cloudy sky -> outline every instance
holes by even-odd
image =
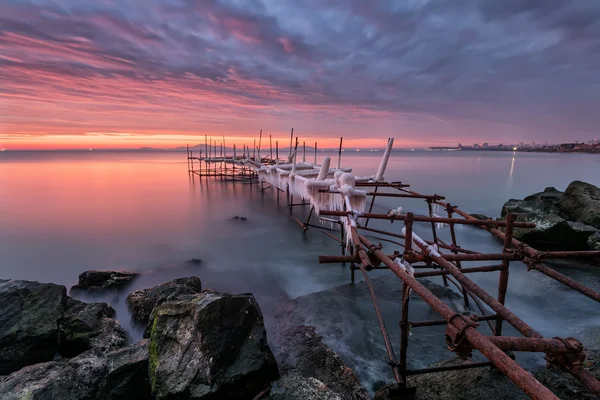
[[[227,135],[242,141],[263,132],[282,137],[292,128],[306,141],[343,136],[349,145],[383,145],[387,136],[394,136],[401,147],[481,142],[500,143],[583,140],[600,137],[600,0],[295,0],[1,0],[0,5],[0,148],[149,146],[171,147],[196,141],[203,135]]]

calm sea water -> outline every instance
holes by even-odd
[[[318,265],[317,256],[323,254],[339,254],[339,245],[316,229],[303,233],[270,191],[262,193],[254,186],[188,178],[185,153],[121,153],[1,152],[0,157],[0,278],[26,279],[74,285],[80,272],[91,269],[122,269],[145,272],[132,289],[146,287],[180,276],[199,275],[205,287],[231,292],[253,292],[258,299],[270,327],[273,308],[281,301],[349,283],[349,271],[338,265]],[[498,217],[502,205],[508,198],[521,198],[551,185],[562,191],[572,180],[582,180],[600,186],[600,158],[596,155],[493,152],[428,153],[422,152],[392,154],[386,178],[411,184],[412,189],[422,193],[446,195],[449,201],[468,211]],[[592,301],[535,272],[527,272],[523,265],[515,262],[511,271],[507,305],[544,335],[557,336],[593,337],[590,332],[600,327],[600,308]],[[487,252],[500,252],[500,243],[481,230],[463,226],[457,229],[459,243],[464,247]],[[374,174],[381,154],[345,152],[341,164],[353,167],[357,175]],[[377,201],[375,211],[383,212],[401,205],[406,210],[425,213],[424,201],[386,198]],[[599,289],[600,282],[585,269],[563,267],[564,272]],[[112,298],[122,323],[138,339],[140,331],[129,325],[124,299]],[[497,286],[497,273],[471,275],[474,280],[494,294]],[[348,361],[357,350],[345,343],[330,343]],[[201,267],[188,266],[185,261],[193,258],[203,259]],[[427,237],[428,225],[415,229]],[[371,224],[389,229],[389,221]],[[233,216],[246,216],[248,221],[232,220]],[[306,215],[306,210],[296,208],[295,215]],[[397,318],[388,325],[397,328]],[[348,305],[348,313],[358,312]],[[401,223],[391,227],[400,231]],[[375,271],[384,275],[390,271]]]

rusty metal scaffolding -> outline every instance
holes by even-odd
[[[548,364],[570,373],[589,389],[591,393],[600,396],[600,381],[582,367],[585,357],[584,346],[575,338],[559,338],[545,339],[534,329],[504,306],[511,261],[521,261],[531,270],[536,270],[600,303],[600,294],[543,264],[544,260],[568,258],[600,258],[600,251],[565,251],[541,252],[513,238],[513,228],[534,228],[535,224],[516,221],[517,215],[509,214],[504,221],[478,219],[443,200],[443,196],[421,194],[408,189],[409,185],[397,184],[393,185],[378,184],[369,194],[373,196],[369,211],[358,215],[352,211],[321,211],[321,215],[363,222],[348,225],[351,244],[350,255],[318,257],[321,263],[349,262],[353,281],[355,270],[360,270],[370,293],[397,386],[398,397],[415,390],[407,387],[407,376],[487,366],[493,365],[522,389],[526,394],[535,399],[558,399],[555,395],[526,370],[517,364],[511,352],[516,351],[545,353]],[[473,350],[477,350],[490,361],[420,369],[408,369],[407,352],[410,328],[446,325],[445,338],[448,349],[462,358],[470,358]],[[375,291],[367,273],[375,269],[390,269],[402,282],[402,309],[400,325],[400,354],[397,358],[381,312]],[[465,315],[454,310],[419,282],[417,277],[441,276],[457,286],[463,295],[466,309],[472,299],[480,309],[482,315]],[[486,230],[503,241],[503,252],[498,254],[485,254],[462,248],[457,244],[455,226],[460,224],[475,226]],[[377,214],[372,212],[375,196],[423,199],[427,202],[429,216],[415,215],[409,212],[404,214]],[[444,319],[425,321],[409,321],[409,294],[411,290],[441,315]],[[469,278],[468,273],[500,271],[497,296],[492,296]],[[382,234],[394,238],[404,239],[404,243],[383,239],[404,248],[403,252],[384,253],[382,245],[373,243],[359,231]],[[401,234],[368,227],[368,222],[373,219],[405,222]],[[413,223],[431,224],[433,240],[427,242],[413,232]],[[436,223],[449,225],[451,243],[444,242],[436,233]],[[515,328],[525,337],[513,337],[501,336],[504,320]],[[482,266],[466,268],[463,264],[473,261],[500,261],[499,265]],[[490,326],[493,336],[482,334],[477,328],[484,321]],[[432,212],[432,205],[442,206],[448,217],[439,217]],[[397,189],[399,193],[382,193],[377,190],[383,187]],[[482,302],[493,310],[494,314],[487,314]],[[411,272],[420,268],[428,268],[433,270],[420,272]],[[454,218],[455,214],[463,218]]]
[[[415,389],[407,387],[407,377],[413,375],[494,366],[521,388],[526,394],[535,399],[558,399],[555,395],[515,361],[512,352],[544,352],[549,365],[570,373],[587,387],[592,393],[600,397],[600,382],[583,368],[585,353],[582,343],[573,338],[559,338],[545,339],[534,329],[505,307],[511,261],[521,261],[531,270],[535,270],[600,303],[600,293],[544,265],[543,260],[574,258],[600,258],[600,251],[563,251],[541,252],[513,238],[513,228],[534,228],[535,224],[517,221],[517,215],[509,214],[504,221],[478,219],[448,202],[440,195],[425,195],[408,189],[410,185],[399,182],[376,181],[356,182],[356,187],[366,190],[371,199],[367,212],[358,213],[347,206],[341,211],[321,210],[318,216],[313,205],[304,201],[294,204],[294,197],[290,192],[271,185],[265,187],[264,182],[258,179],[256,169],[262,165],[279,164],[279,146],[276,140],[274,152],[270,136],[270,155],[260,157],[262,130],[257,147],[255,142],[252,153],[246,145],[239,156],[234,145],[233,155],[227,155],[224,137],[220,144],[213,140],[205,139],[204,153],[198,149],[198,155],[188,148],[187,157],[189,175],[251,184],[260,183],[257,187],[262,191],[274,188],[278,204],[281,192],[285,192],[289,216],[306,231],[310,227],[317,227],[341,245],[341,255],[319,256],[320,263],[348,263],[350,267],[351,281],[355,282],[355,271],[361,271],[370,294],[397,387],[398,398]],[[407,364],[407,353],[410,329],[429,326],[446,326],[445,337],[447,348],[463,358],[470,358],[473,350],[479,351],[488,361],[410,370]],[[368,271],[390,269],[402,282],[402,310],[400,324],[400,353],[397,359]],[[502,253],[485,254],[458,246],[455,225],[469,225],[486,230],[503,242]],[[451,308],[415,278],[441,276],[445,285],[452,284],[462,293],[465,309],[473,309],[471,302],[479,310],[478,314],[465,315]],[[429,216],[392,212],[386,214],[373,213],[375,199],[381,197],[425,200]],[[409,321],[409,294],[411,290],[442,316],[441,320]],[[467,276],[473,273],[488,272],[499,271],[498,291],[494,298]],[[404,221],[401,233],[369,227],[370,220]],[[385,253],[381,244],[374,244],[366,237],[366,233],[385,235],[377,239],[405,248],[402,252],[397,250]],[[431,240],[424,240],[412,231],[414,222],[431,225]],[[448,224],[451,242],[447,244],[437,233],[436,224]],[[501,336],[504,321],[513,326],[523,337]],[[295,207],[310,207],[307,219],[303,221],[292,214]],[[498,261],[493,265],[466,267],[466,263],[477,261]],[[485,335],[477,329],[480,323],[485,321],[493,334]],[[293,147],[293,129],[290,139],[290,155],[298,149],[298,139]],[[446,217],[435,215],[433,208],[442,207],[446,213]],[[320,191],[334,195],[342,195],[330,189]],[[339,228],[340,238],[328,232]],[[342,149],[341,138],[338,159],[338,170]],[[494,311],[491,315],[485,305]],[[237,162],[246,159],[247,164]],[[317,147],[315,142],[315,165]],[[404,239],[402,243],[393,239]],[[306,150],[303,144],[304,160]],[[317,217],[317,223],[310,222]]]

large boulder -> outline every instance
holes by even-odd
[[[592,250],[600,250],[600,231],[597,231],[592,235],[588,237],[588,241],[587,241],[589,249]]]
[[[71,290],[75,292],[87,291],[88,292],[99,292],[111,290],[115,290],[123,288],[130,284],[139,275],[138,273],[121,271],[106,271],[90,270],[80,274],[78,284],[73,286]]]
[[[85,351],[96,348],[104,352],[110,351],[128,345],[128,335],[115,319],[115,310],[106,303],[86,303],[69,298],[67,302],[65,314],[59,319],[58,329],[59,353],[64,357],[73,357]]]
[[[316,378],[333,392],[348,400],[366,400],[371,398],[360,383],[353,370],[346,366],[339,356],[326,345],[322,341],[321,337],[316,333],[314,326],[297,326],[278,333],[278,345],[279,361],[283,370],[295,373],[307,379]]]
[[[4,400],[45,400],[66,399],[89,400],[103,399],[101,392],[106,374],[106,361],[100,354],[93,352],[87,352],[68,361],[59,361],[49,362],[28,366],[17,371],[0,381],[0,398]]]
[[[107,374],[102,398],[109,400],[127,400],[131,399],[142,400],[148,400],[152,398],[151,393],[151,389],[148,377],[148,369],[149,343],[147,339],[118,350],[111,352],[106,355],[107,365]]]
[[[268,344],[261,311],[252,294],[228,295],[206,290],[191,301],[164,303],[156,309],[151,331],[149,372],[153,392],[157,399],[185,398],[190,399],[223,399],[228,398],[251,399],[278,378],[278,368],[274,357]]]
[[[202,285],[200,279],[194,276],[194,277],[181,278],[150,288],[134,291],[128,295],[127,300],[129,306],[132,312],[132,317],[136,322],[147,323],[154,308],[168,301],[176,301],[189,300],[202,291]]]
[[[536,227],[531,229],[523,228],[515,228],[513,232],[514,238],[541,250],[589,250],[588,238],[596,232],[596,228],[582,223],[568,220],[568,216],[564,213],[560,206],[563,194],[553,188],[546,188],[545,191],[531,195],[522,200],[511,199],[503,205],[501,215],[504,219],[508,213],[518,214],[518,221],[535,223]]]
[[[62,316],[67,299],[66,287],[58,285],[26,281],[11,280],[0,282],[0,375],[8,374],[28,365],[49,361],[53,359],[57,347],[58,331],[58,321]]]
[[[600,229],[600,188],[585,182],[578,181],[574,181],[569,184],[560,201],[560,209],[568,216],[570,220],[593,226]]]

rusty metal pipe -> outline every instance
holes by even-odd
[[[476,225],[492,227],[502,227],[506,226],[506,221],[467,219],[448,218],[440,217],[414,216],[413,220],[419,222],[433,222],[451,224],[449,223],[468,225]],[[393,220],[404,220],[407,215],[394,215],[371,213],[363,213],[359,217],[372,219]],[[332,216],[347,216],[352,212],[344,211],[322,210],[319,215]],[[513,226],[521,228],[534,228],[536,224],[527,222],[515,222]]]
[[[414,241],[418,247],[422,249],[423,253],[429,257],[439,265],[449,272],[456,280],[482,300],[504,319],[512,325],[525,336],[530,337],[542,337],[539,333],[514,314],[503,305],[491,296],[474,282],[467,277],[454,265],[439,255],[439,253],[431,251],[429,246],[424,243],[418,236],[414,235]]]
[[[441,248],[461,253],[472,254],[481,254],[478,252],[462,248],[458,246],[453,245],[449,245],[442,242],[436,244]],[[383,230],[372,228],[365,226],[358,226],[357,229],[382,234],[387,235],[393,237],[404,239],[404,235],[390,232]],[[434,244],[434,241],[425,241],[429,244]]]
[[[498,302],[504,305],[508,286],[509,270],[509,260],[503,260],[498,283]],[[516,219],[515,214],[507,214],[507,222],[505,239],[504,243],[503,252],[506,253],[511,246],[513,231],[513,225]],[[502,319],[497,319],[494,332],[496,336],[501,336],[502,332]]]
[[[463,330],[469,342],[485,356],[502,372],[518,386],[522,388],[528,395],[537,400],[559,400],[555,395],[509,357],[474,328],[460,318],[454,318],[456,313],[448,306],[420,283],[379,250],[375,249],[374,254],[379,260],[385,264],[405,283],[413,290],[428,304],[443,316],[446,320],[451,322],[457,329]],[[365,237],[360,236],[361,243],[370,248],[372,245]]]
[[[522,261],[531,268],[535,269],[596,301],[600,303],[600,292],[597,292],[586,286],[542,264],[539,260],[538,256],[545,253],[540,252],[516,239],[512,238],[511,242],[513,246],[522,250],[527,256]],[[463,211],[446,203],[437,201],[436,203],[444,207],[453,209],[453,211],[462,216],[467,220],[473,221],[479,221],[474,217]],[[498,229],[481,226],[503,241],[506,234]],[[565,256],[574,253],[584,253],[582,252],[550,252],[550,254]],[[514,223],[516,228],[518,223]]]
[[[413,321],[409,322],[411,327],[423,327],[443,325],[447,325],[447,321],[443,319],[438,320],[431,320],[417,321]],[[494,314],[490,315],[475,315],[477,321],[496,320],[498,316]],[[471,317],[473,316],[468,316]]]

